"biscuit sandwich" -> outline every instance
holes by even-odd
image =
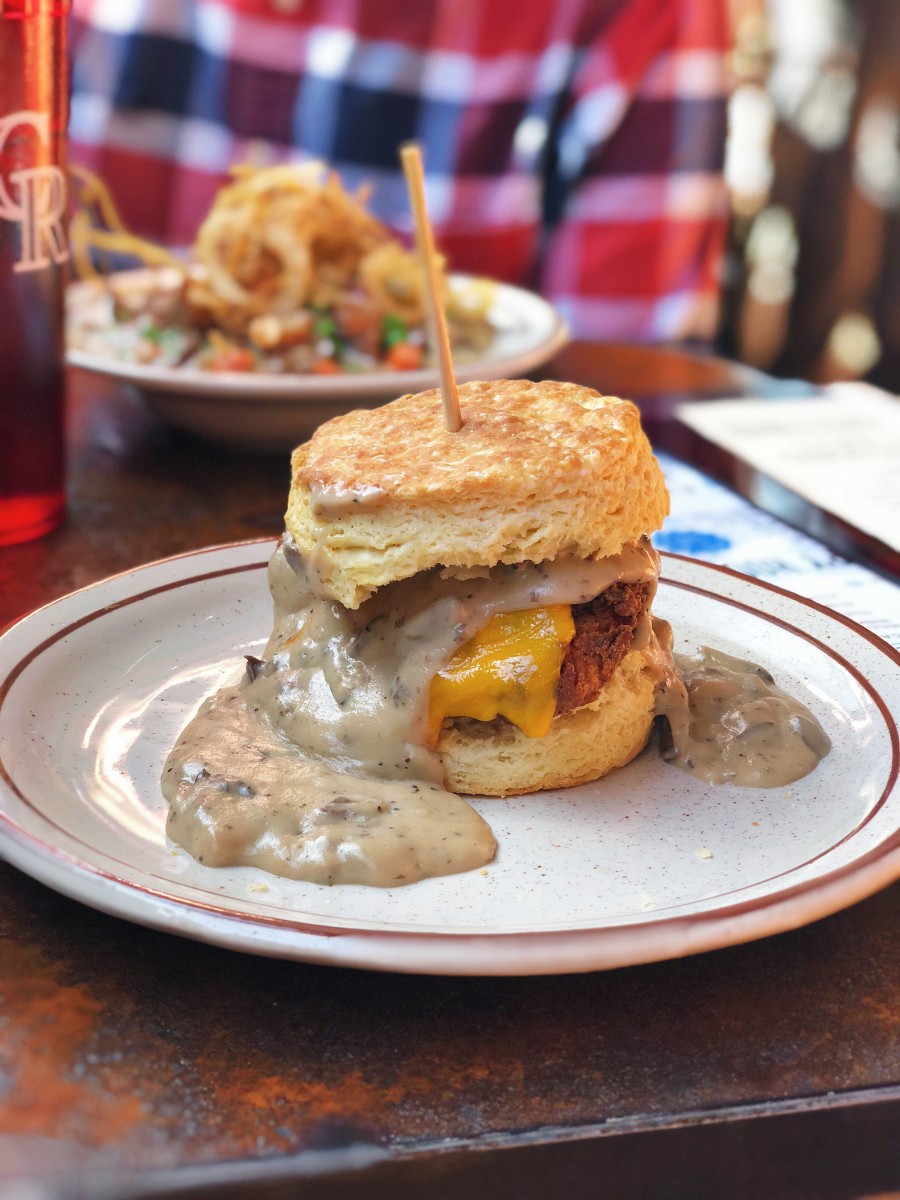
[[[390,614],[394,596],[410,636],[436,646],[431,658],[420,648],[418,661],[429,663],[415,701],[415,738],[438,755],[448,789],[469,794],[501,795],[574,785],[598,778],[632,759],[646,744],[654,717],[656,645],[649,614],[658,575],[658,558],[648,540],[669,511],[666,486],[632,403],[570,383],[506,380],[463,384],[459,390],[463,429],[450,433],[443,424],[438,390],[403,397],[375,411],[355,411],[328,422],[294,453],[285,538],[292,551],[314,566],[322,594],[349,614]],[[431,615],[409,626],[418,604]],[[364,629],[377,628],[374,615],[364,620]]]

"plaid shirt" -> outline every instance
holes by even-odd
[[[346,186],[372,185],[371,210],[401,233],[410,232],[409,205],[397,157],[397,144],[415,137],[424,147],[429,211],[439,243],[454,267],[537,288],[558,306],[576,335],[594,340],[708,338],[715,333],[719,271],[727,214],[722,168],[725,118],[726,0],[75,0],[73,33],[76,50],[71,123],[72,157],[98,171],[111,185],[126,220],[135,230],[177,244],[190,242],[230,164],[320,157],[337,168]]]

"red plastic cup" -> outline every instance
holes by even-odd
[[[60,525],[65,509],[64,438],[63,308],[68,256],[66,224],[66,133],[68,118],[68,69],[66,55],[66,21],[70,0],[0,0],[0,546],[38,538]]]

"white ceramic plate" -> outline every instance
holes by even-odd
[[[874,635],[825,609],[732,572],[667,555],[656,610],[673,621],[679,650],[706,643],[756,658],[816,713],[833,741],[833,751],[812,775],[784,789],[709,788],[660,760],[652,749],[605,781],[567,791],[476,802],[499,838],[499,856],[487,869],[386,890],[353,886],[329,888],[276,878],[254,868],[206,869],[166,839],[158,780],[167,750],[203,695],[240,672],[243,654],[260,651],[271,621],[264,567],[272,544],[257,542],[213,549],[162,561],[84,589],[26,617],[0,637],[0,850],[14,865],[69,896],[126,919],[241,950],[318,962],[400,971],[457,974],[520,974],[583,971],[681,956],[790,929],[847,906],[900,876],[900,803],[897,716],[900,711],[900,656]]]
[[[93,352],[71,348],[66,357],[70,365],[104,374],[137,388],[148,405],[169,423],[226,444],[266,451],[285,451],[307,438],[319,424],[350,408],[375,406],[407,393],[414,393],[439,384],[436,368],[405,372],[389,371],[328,376],[206,372],[195,368],[173,368],[125,362]],[[489,315],[498,332],[489,348],[475,360],[455,363],[457,381],[525,377],[559,351],[570,340],[566,326],[555,309],[538,295],[510,285],[495,283],[495,299]],[[81,314],[94,304],[97,285],[87,281],[69,287],[69,322],[77,325]],[[468,277],[457,275],[450,279],[463,284]],[[143,269],[132,276],[149,274]]]

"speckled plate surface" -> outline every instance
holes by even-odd
[[[70,365],[104,374],[137,388],[147,405],[171,424],[228,445],[271,452],[284,452],[309,437],[319,424],[354,407],[370,407],[439,384],[438,371],[433,366],[413,371],[377,371],[328,375],[276,374],[204,371],[196,368],[143,365],[84,349],[70,348],[66,357]],[[454,373],[458,381],[525,377],[556,354],[570,339],[563,319],[546,300],[524,289],[496,282],[489,317],[497,331],[491,343],[473,359],[457,354]],[[89,281],[71,285],[68,296],[68,318],[71,332],[90,311],[99,284]],[[450,279],[464,286],[470,277],[456,274]],[[127,273],[134,277],[152,274],[152,268]]]
[[[833,741],[833,751],[812,775],[786,788],[767,790],[706,786],[659,760],[652,747],[626,768],[596,785],[520,798],[475,801],[498,836],[499,856],[487,869],[386,890],[353,886],[329,888],[283,880],[250,868],[206,869],[166,839],[158,780],[167,750],[203,696],[241,671],[243,654],[260,651],[271,617],[264,567],[272,544],[258,542],[218,548],[159,562],[82,590],[28,616],[0,637],[0,852],[16,866],[68,896],[123,918],[241,950],[319,962],[398,971],[457,974],[526,974],[593,970],[681,956],[791,929],[851,904],[900,876],[900,791],[897,786],[900,655],[866,630],[798,598],[718,568],[667,555],[655,609],[672,622],[681,651],[708,644],[758,660],[815,712]]]

